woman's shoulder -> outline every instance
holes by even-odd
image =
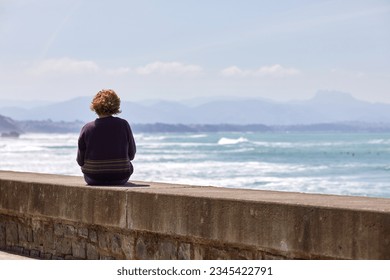
[[[80,134],[80,138],[83,135],[90,133],[90,131],[93,131],[95,127],[95,121],[93,121],[86,123],[81,129]]]
[[[91,129],[94,127],[95,127],[95,121],[89,121],[91,122],[87,122],[82,128],[82,130],[86,130]]]
[[[113,117],[114,120],[123,124],[128,125],[129,125],[128,121],[125,119],[118,117]]]

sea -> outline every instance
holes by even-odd
[[[282,132],[251,133],[235,132],[214,132],[212,133],[139,133],[134,135],[137,146],[137,154],[133,163],[135,170],[130,180],[163,182],[216,187],[283,191],[390,198],[390,133],[310,133],[296,132],[292,133]],[[83,176],[76,162],[77,144],[78,134],[60,134],[26,133],[17,138],[0,138],[0,170],[8,170]]]

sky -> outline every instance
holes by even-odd
[[[281,101],[309,99],[319,90],[332,90],[350,93],[356,98],[372,102],[390,103],[390,0],[309,0],[284,1],[256,0],[147,0],[143,1],[121,0],[0,0],[0,99],[61,101],[80,96],[92,96],[102,88],[113,88],[123,100],[134,101],[153,99],[178,100],[225,97],[266,98]]]

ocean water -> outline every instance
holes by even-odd
[[[243,188],[314,193],[368,196],[390,198],[390,134],[355,133],[236,133],[223,132],[195,134],[188,133],[166,134],[135,134],[138,151],[134,163],[135,171],[131,180],[153,181],[233,188]],[[0,138],[0,170],[10,170],[72,175],[83,175],[75,160],[78,134],[22,134],[19,139]]]

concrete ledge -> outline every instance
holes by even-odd
[[[23,256],[18,255],[5,252],[1,251],[0,252],[0,260],[32,260],[34,259]]]
[[[1,171],[0,176],[0,249],[27,251],[36,255],[54,258],[132,258],[136,259],[171,258],[198,259],[207,258],[286,259],[390,259],[390,199],[306,194],[296,193],[204,187],[133,181],[125,187],[87,187],[81,177]],[[59,225],[73,228],[74,234],[59,234]],[[54,234],[46,237],[49,241],[45,249],[45,237],[39,236],[43,228]],[[70,249],[59,248],[57,242],[67,243],[63,247],[70,243]],[[12,238],[11,234],[20,234],[21,228],[26,231],[22,237]],[[92,245],[96,253],[87,254]],[[90,232],[96,232],[96,239],[90,236]],[[98,238],[102,231],[105,237]],[[32,237],[28,240],[29,231]],[[116,242],[118,248],[112,245]]]

